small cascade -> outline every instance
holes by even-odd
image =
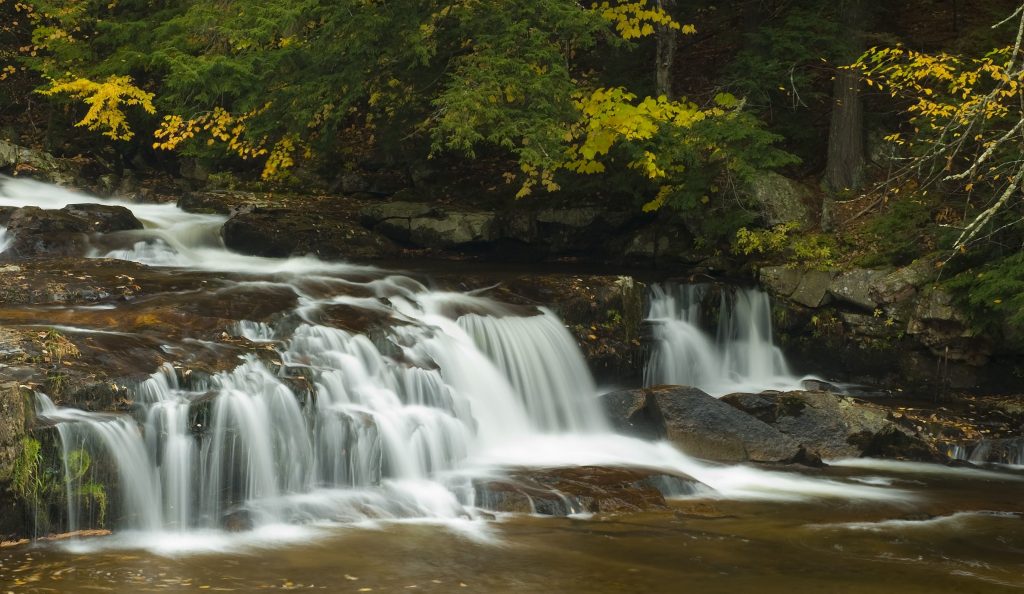
[[[1024,438],[1011,438],[982,439],[972,444],[950,444],[946,446],[947,456],[953,460],[966,461],[975,464],[1000,464],[1018,467],[1024,467]]]
[[[0,253],[4,253],[13,241],[13,239],[8,233],[6,228],[0,227]]]
[[[702,329],[702,305],[707,295],[708,285],[655,284],[651,288],[648,315],[652,336],[651,354],[644,374],[645,385],[673,384],[694,386],[716,396],[737,392],[759,392],[765,390],[800,390],[802,379],[792,374],[782,353],[774,344],[772,336],[771,305],[767,294],[756,289],[737,289],[734,293],[722,292],[720,296],[716,332],[712,337]]]

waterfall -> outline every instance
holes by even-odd
[[[107,525],[145,533],[145,543],[171,541],[188,548],[196,535],[220,528],[272,528],[280,524],[366,521],[417,518],[454,524],[476,516],[474,478],[500,476],[506,469],[591,465],[636,466],[689,475],[725,496],[797,499],[800,495],[890,498],[878,490],[744,468],[730,469],[701,464],[663,443],[651,443],[611,433],[600,409],[595,385],[577,344],[560,319],[549,309],[507,305],[481,296],[431,290],[413,278],[369,267],[312,258],[267,259],[227,252],[216,233],[225,217],[185,213],[172,205],[142,205],[85,196],[31,181],[0,179],[0,205],[57,208],[82,201],[126,206],[144,223],[145,229],[107,235],[91,255],[133,260],[152,266],[173,266],[211,276],[228,271],[232,287],[293,293],[296,306],[269,319],[232,321],[224,333],[257,346],[235,366],[200,380],[166,363],[130,390],[130,412],[113,414],[58,407],[39,394],[38,418],[55,425],[62,442],[70,531],[90,525],[82,507],[83,495],[104,487],[112,503]],[[712,390],[726,380],[734,382],[790,379],[781,356],[772,345],[766,297],[748,290],[723,299],[718,341],[698,330],[700,288],[656,288],[649,317],[657,339],[647,381],[698,383]],[[378,321],[365,335],[325,324],[337,307],[359,309]],[[102,471],[82,482],[85,459],[101,461]]]
[[[708,285],[654,284],[651,288],[647,319],[651,329],[651,352],[644,374],[645,385],[673,384],[694,386],[716,396],[737,392],[759,392],[763,390],[800,390],[802,379],[792,374],[781,351],[773,342],[770,301],[766,293],[755,289],[737,289],[733,292],[722,291],[719,297],[716,334],[712,337],[702,329],[702,306],[708,294]]]
[[[3,253],[9,247],[13,240],[9,235],[6,228],[0,228],[0,253]]]
[[[437,488],[473,454],[538,434],[601,430],[605,426],[597,407],[594,383],[571,336],[551,311],[528,317],[493,317],[471,313],[451,319],[432,312],[448,301],[444,295],[426,293],[423,306],[406,300],[403,311],[419,316],[421,323],[391,327],[384,351],[366,336],[316,324],[302,324],[277,346],[282,365],[276,372],[254,356],[200,386],[182,387],[175,369],[167,364],[134,389],[135,415],[108,415],[42,405],[39,416],[57,423],[66,447],[94,447],[116,462],[126,509],[121,524],[143,530],[182,531],[219,526],[241,509],[256,525],[306,518],[348,518],[391,513],[419,516],[435,514],[464,515],[472,500],[452,483],[439,500]],[[311,506],[307,495],[340,489],[382,489],[405,493],[401,510],[386,511],[362,498],[345,505]],[[246,322],[238,328],[267,343],[277,335],[275,329]],[[69,517],[76,517],[78,500],[69,497]],[[479,298],[479,310],[494,304]],[[81,435],[93,436],[95,443],[87,443]]]

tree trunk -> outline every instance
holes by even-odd
[[[833,91],[833,104],[829,134],[826,173],[826,182],[833,193],[859,189],[863,180],[864,158],[864,113],[859,72],[851,70],[838,70],[835,76]]]
[[[664,25],[657,25],[656,30],[656,40],[657,44],[656,55],[656,95],[666,95],[670,100],[674,98],[672,83],[672,71],[678,40],[679,32]],[[676,0],[658,0],[657,7],[670,13]]]
[[[827,230],[833,225],[834,194],[859,190],[864,180],[865,150],[864,133],[864,108],[859,74],[853,70],[837,69],[833,87],[833,101],[828,142],[825,182],[832,195],[825,198],[822,211],[822,227]],[[859,53],[864,50],[861,33],[864,13],[863,0],[841,0],[839,19],[845,30],[849,31],[854,40],[848,56],[840,56],[840,62],[850,63],[854,61]]]

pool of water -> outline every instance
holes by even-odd
[[[883,503],[841,499],[791,503],[686,499],[673,501],[669,511],[632,515],[567,518],[509,516],[486,522],[419,523],[409,522],[269,528],[249,534],[191,533],[176,543],[144,535],[120,534],[70,542],[29,544],[0,550],[0,580],[5,592],[149,592],[298,590],[336,592],[730,592],[791,593],[800,592],[994,593],[1024,591],[1024,473],[1012,470],[948,472],[944,467],[885,463],[868,467],[833,467],[824,472],[840,480],[907,489],[916,495],[911,501]]]

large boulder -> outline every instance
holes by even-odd
[[[423,248],[445,249],[472,244],[492,242],[498,238],[495,213],[483,211],[449,211],[424,203],[396,201],[371,204],[359,210],[359,220],[365,226],[376,231],[393,240]]]
[[[784,462],[793,460],[800,451],[800,443],[763,422],[695,388],[683,386],[657,386],[648,388],[615,392],[602,396],[601,400],[612,424],[620,432],[645,438],[666,439],[688,454],[696,457],[723,462]]]
[[[239,212],[229,219],[220,230],[226,246],[230,249],[247,254],[269,257],[284,257],[310,254],[326,259],[350,259],[363,260],[395,256],[399,251],[396,245],[388,239],[359,225],[349,211],[312,211],[295,208],[273,208],[257,207],[248,212]]]
[[[92,234],[142,229],[142,225],[127,208],[120,206],[96,204],[72,204],[59,210],[43,209],[36,207],[23,207],[9,214],[6,222],[8,233],[14,238],[3,254],[6,259],[42,256],[67,256],[82,255],[88,248],[88,239]]]
[[[795,181],[773,172],[765,172],[754,179],[749,183],[746,193],[760,207],[765,223],[772,226],[795,221],[800,222],[810,220],[810,213],[807,205],[813,201],[813,194],[809,188]]]
[[[723,397],[721,401],[753,416],[826,459],[869,456],[933,461],[942,457],[919,437],[891,420],[887,409],[833,393],[818,391],[794,391],[784,393],[734,394]]]
[[[832,296],[829,290],[835,276],[835,272],[815,270],[799,270],[784,266],[767,266],[761,268],[759,272],[760,282],[774,293],[810,308],[816,308],[831,302]]]
[[[829,293],[838,301],[865,310],[874,311],[880,304],[872,294],[872,286],[883,281],[892,271],[884,269],[853,269],[841,272],[834,277],[828,289]]]
[[[0,140],[0,172],[39,179],[61,185],[74,185],[78,177],[78,171],[70,161],[57,158],[45,152],[17,145],[4,140]]]

